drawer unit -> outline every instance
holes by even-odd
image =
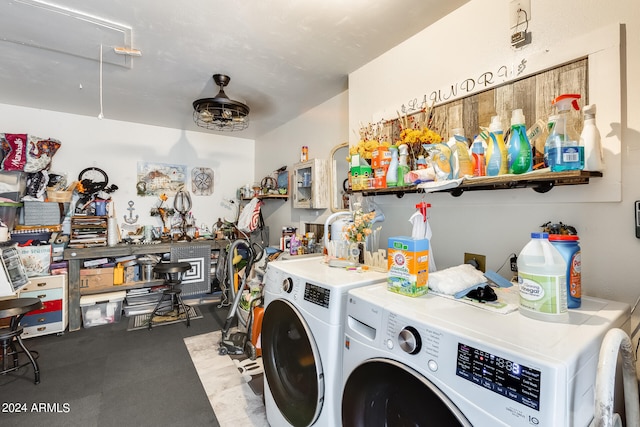
[[[21,324],[24,328],[22,337],[26,338],[55,333],[63,333],[67,327],[68,319],[67,275],[53,275],[51,276],[32,277],[29,284],[23,287],[18,293],[18,297],[32,297],[39,298],[43,304],[43,308],[39,310],[32,312],[22,318]]]

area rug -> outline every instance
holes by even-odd
[[[267,426],[266,413],[261,394],[254,391],[250,385],[257,378],[262,378],[261,360],[251,361],[235,359],[227,355],[218,355],[218,346],[221,336],[221,332],[217,331],[196,336],[185,338],[184,341],[217,419],[222,427],[231,426],[251,426],[262,427]]]
[[[127,331],[132,331],[147,328],[149,319],[151,313],[146,313],[129,317],[129,321]],[[186,321],[186,317],[182,315],[178,317],[174,316],[154,316],[153,327],[168,325]],[[195,306],[188,306],[190,321],[202,318],[203,316],[199,308]]]

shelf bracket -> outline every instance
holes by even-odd
[[[551,190],[554,186],[554,182],[552,181],[544,181],[542,182],[541,182],[537,185],[532,187],[535,192],[540,193],[545,193]]]

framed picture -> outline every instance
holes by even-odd
[[[277,180],[277,185],[279,194],[284,195],[288,194],[289,182],[289,175],[288,171],[283,171],[278,173]]]

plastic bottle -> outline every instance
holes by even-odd
[[[426,147],[430,154],[429,159],[434,171],[435,177],[435,181],[452,180],[451,150],[447,144],[443,143],[438,143],[436,144],[428,144]]]
[[[547,127],[548,132],[545,141],[543,158],[545,167],[550,167],[549,152],[550,147],[554,144],[554,140],[551,139],[551,133],[553,129],[558,118],[558,115],[554,114],[554,115],[549,116],[548,120]]]
[[[486,176],[493,176],[508,174],[507,151],[504,140],[503,130],[499,116],[493,116],[490,124],[487,142],[486,161]]]
[[[520,302],[520,312],[525,316],[547,321],[565,321],[568,317],[566,274],[566,263],[559,251],[548,241],[548,233],[531,233],[531,241],[524,246],[517,259]]]
[[[552,244],[562,255],[566,265],[567,291],[567,304],[569,309],[581,307],[581,250],[579,244],[579,237],[575,235],[569,235],[549,234],[549,240]]]
[[[392,145],[388,148],[391,153],[391,159],[387,170],[386,179],[386,183],[387,187],[397,187],[398,169],[398,165],[399,161],[398,156],[398,146]]]
[[[295,234],[291,236],[289,251],[290,255],[298,255],[298,248],[300,244],[300,240],[296,234]]]
[[[548,137],[548,126],[543,119],[538,119],[527,131],[527,136],[532,147],[533,151],[533,170],[548,166],[544,157],[546,141]]]
[[[399,158],[397,172],[397,181],[396,186],[399,187],[405,186],[405,174],[409,172],[410,168],[407,161],[408,153],[408,148],[407,144],[402,144],[398,146],[398,152]]]
[[[532,149],[526,134],[525,119],[522,109],[517,109],[512,112],[511,125],[511,132],[507,156],[509,173],[516,174],[520,174],[528,172],[532,170]]]
[[[581,98],[579,94],[565,94],[557,97],[552,103],[557,109],[557,113],[555,119],[552,123],[550,133],[545,144],[545,150],[547,154],[548,164],[552,172],[571,170],[579,170],[583,168],[584,157],[583,150],[579,146],[579,137],[575,129],[574,122],[571,116],[571,109],[579,110],[577,100]]]
[[[451,150],[452,178],[461,178],[465,176],[473,176],[473,165],[468,151],[469,147],[466,139],[464,135],[464,129],[457,128],[453,130],[453,135],[447,143]]]
[[[595,122],[596,108],[596,104],[586,105],[583,109],[584,117],[584,126],[580,136],[579,145],[583,147],[584,155],[584,165],[583,170],[588,171],[595,171],[602,172],[604,168],[603,154],[601,142],[601,136]]]
[[[472,154],[473,168],[473,177],[485,176],[485,172],[486,168],[485,162],[484,147],[480,136],[477,136],[474,140],[471,150]]]

